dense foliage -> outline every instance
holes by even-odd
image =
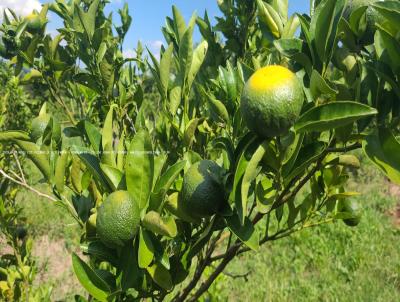
[[[122,45],[131,23],[127,5],[119,11],[120,23],[114,26],[112,17],[104,14],[105,0],[66,1],[57,0],[28,18],[19,18],[10,11],[4,15],[0,48],[2,55],[25,84],[36,82],[49,97],[49,104],[60,110],[68,121],[63,123],[43,105],[30,130],[16,131],[13,126],[0,133],[0,143],[20,148],[32,160],[52,189],[53,195],[48,197],[64,207],[82,228],[81,249],[90,261],[84,261],[77,254],[72,255],[73,267],[79,281],[92,297],[100,301],[138,300],[148,297],[158,300],[194,301],[204,293],[235,256],[303,229],[339,220],[353,226],[360,220],[359,212],[352,198],[356,193],[345,190],[349,171],[360,166],[358,158],[347,152],[361,148],[383,173],[395,183],[400,183],[399,105],[400,97],[400,5],[398,1],[385,1],[355,7],[344,0],[311,1],[311,15],[288,15],[288,1],[254,1],[218,0],[221,15],[213,26],[206,12],[203,17],[193,15],[188,24],[175,6],[162,31],[168,45],[162,48],[160,60],[148,51],[148,58],[139,44],[134,58],[123,58]],[[296,74],[305,100],[294,126],[275,137],[260,137],[246,127],[240,105],[243,88],[254,72],[267,65],[281,65]],[[48,9],[54,12],[63,20],[63,27],[53,39],[45,31]],[[203,40],[194,46],[193,31],[197,25]],[[372,25],[366,21],[371,12],[379,16]],[[125,215],[131,212],[136,216],[125,219]],[[302,190],[307,193],[301,199],[298,193]],[[203,278],[206,269],[212,271]]]

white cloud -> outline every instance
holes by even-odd
[[[41,5],[39,1],[37,0],[0,0],[0,19],[2,18],[4,9],[9,8],[13,10],[16,14],[24,16],[29,14],[35,9],[39,11],[41,10]]]
[[[123,57],[126,58],[134,58],[136,55],[136,51],[132,49],[126,49],[128,50],[124,50],[123,53]]]
[[[160,40],[156,40],[154,41],[150,41],[147,43],[145,44],[147,45],[149,49],[156,58],[160,58],[161,47],[163,46],[164,42]]]

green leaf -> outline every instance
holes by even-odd
[[[180,77],[185,80],[189,77],[188,76],[191,66],[193,59],[193,35],[194,25],[192,22],[186,30],[180,42],[179,51],[179,63]]]
[[[180,173],[184,168],[187,162],[184,160],[176,163],[167,169],[167,170],[159,179],[156,183],[154,187],[153,192],[151,195],[151,199],[149,209],[156,211],[160,211],[162,207],[162,203],[168,190],[169,190],[173,183]]]
[[[242,208],[241,206],[242,211],[238,211],[239,219],[242,226],[245,222],[245,218],[247,215],[247,211],[248,195],[250,187],[253,182],[257,176],[258,168],[260,162],[266,153],[266,151],[268,148],[268,142],[265,142],[259,146],[248,163],[245,171],[241,185],[241,196]]]
[[[145,230],[141,229],[140,231],[138,255],[138,263],[140,268],[147,268],[151,263],[154,257],[154,248],[153,244],[149,235]]]
[[[197,47],[194,51],[193,56],[193,57],[188,75],[187,81],[188,89],[190,89],[195,78],[200,69],[200,68],[203,63],[207,53],[208,47],[208,42],[206,41],[202,41]]]
[[[400,10],[398,1],[387,1],[383,2],[377,1],[377,2],[373,4],[373,8],[381,14],[388,22],[384,23],[384,25],[389,24],[391,29],[392,28],[394,32],[398,32],[398,30],[400,27]]]
[[[319,158],[326,148],[325,144],[321,142],[316,142],[307,145],[300,149],[298,154],[302,156],[297,156],[296,161],[292,164],[292,168],[289,169],[289,166],[283,170],[283,174],[285,185],[289,184],[292,179],[301,173],[306,169],[314,162]]]
[[[158,285],[166,290],[171,290],[173,286],[172,280],[171,276],[169,272],[164,266],[157,263],[154,263],[151,267],[147,267],[147,271],[150,275],[156,284]]]
[[[102,139],[101,137],[102,146],[103,150],[106,150],[106,145],[108,144],[111,146],[113,146],[113,116],[114,110],[113,110],[116,105],[112,105],[109,110],[106,117],[102,131]]]
[[[208,97],[210,110],[215,120],[225,122],[225,123],[229,122],[230,119],[229,114],[224,104],[220,101],[211,96],[212,97]]]
[[[84,288],[96,299],[100,301],[107,301],[107,298],[110,293],[110,289],[107,283],[102,278],[74,253],[72,255],[72,262],[74,271],[79,281]]]
[[[375,34],[375,47],[377,54],[378,58],[382,61],[388,64],[392,69],[395,74],[400,74],[400,43],[393,37],[384,30],[378,29]],[[378,45],[381,46],[382,47],[378,47]]]
[[[274,37],[279,38],[280,38],[281,34],[283,31],[283,24],[281,18],[274,8],[269,4],[260,0],[256,0],[257,2],[258,11],[258,15],[260,19],[267,27],[270,30]]]
[[[85,164],[88,169],[99,183],[106,189],[110,189],[110,185],[109,187],[107,180],[104,176],[102,172],[102,170],[100,166],[100,162],[96,156],[88,149],[83,147],[77,146],[72,146],[72,150]]]
[[[195,139],[195,134],[198,125],[201,120],[202,119],[196,118],[195,118],[190,121],[189,122],[185,130],[184,137],[183,141],[186,146],[191,146],[191,145]]]
[[[332,46],[336,40],[336,36],[338,28],[338,24],[343,12],[344,7],[346,0],[324,0],[317,6],[310,25],[310,32],[314,34],[314,38],[316,51],[319,57],[323,63],[327,63],[334,48]]]
[[[173,218],[171,217],[161,217],[160,214],[154,211],[151,211],[147,213],[143,219],[142,223],[144,227],[148,230],[160,235],[171,237],[175,237],[177,234],[177,227]]]
[[[126,160],[126,179],[128,192],[137,200],[141,209],[145,209],[147,207],[150,194],[152,187],[154,168],[154,157],[150,135],[146,130],[140,130],[131,141]]]
[[[284,55],[290,57],[296,54],[301,52],[303,47],[303,42],[301,39],[295,38],[291,38],[289,39],[282,39],[276,40],[275,39],[274,44],[278,51]]]
[[[302,115],[298,120],[294,126],[295,131],[299,133],[311,131],[315,131],[320,132],[344,126],[352,123],[355,121],[365,117],[377,114],[377,110],[364,104],[348,101],[344,101],[342,102],[333,102],[314,107]]]
[[[142,273],[138,267],[138,263],[137,244],[131,242],[125,245],[122,249],[119,258],[119,263],[118,267],[120,271],[120,275],[119,277],[122,291],[126,291],[130,288],[136,288],[141,285],[141,281]]]
[[[400,144],[391,131],[387,129],[380,129],[378,134],[369,135],[363,143],[363,148],[364,152],[371,161],[392,181],[400,186]]]
[[[338,91],[331,87],[322,77],[319,73],[319,72],[314,69],[312,72],[310,82],[310,90],[312,95],[315,100],[322,95],[324,95],[335,96],[338,92]]]
[[[56,188],[58,192],[62,193],[64,190],[65,176],[65,172],[68,161],[69,152],[67,151],[62,151],[61,155],[58,157],[55,169],[54,182]]]
[[[160,79],[161,85],[163,89],[163,96],[166,100],[168,93],[168,91],[170,76],[171,61],[174,48],[172,43],[170,43],[167,49],[164,53],[160,61]]]
[[[87,138],[88,138],[92,148],[95,152],[99,152],[100,151],[100,147],[101,139],[102,138],[101,134],[98,130],[94,125],[87,121],[84,122],[84,127]]]
[[[239,219],[237,215],[233,215],[225,218],[227,225],[231,232],[237,236],[243,243],[251,249],[255,251],[259,250],[259,233],[254,227],[250,220],[246,217],[243,225],[241,224]]]
[[[300,25],[300,21],[298,16],[295,14],[294,13],[285,25],[282,33],[282,37],[283,39],[287,39],[294,38],[295,35],[297,30]]]
[[[100,5],[100,0],[94,0],[91,4],[87,13],[81,14],[82,10],[79,10],[79,14],[82,24],[84,27],[89,37],[92,38],[96,28],[95,29],[96,23],[96,16],[98,11],[99,3]]]
[[[120,186],[120,184],[123,178],[123,173],[118,169],[112,166],[105,164],[100,164],[101,169],[105,176],[110,186],[112,187],[113,191],[117,190]]]
[[[182,97],[182,88],[179,86],[175,86],[170,92],[170,97],[169,95],[170,103],[169,109],[172,115],[175,115],[180,105]]]
[[[186,26],[184,18],[177,7],[174,5],[173,4],[172,8],[174,20],[174,31],[175,31],[178,42],[179,44],[182,39],[185,32]]]
[[[3,131],[5,132],[0,132],[0,142],[6,143],[12,141],[17,140],[30,141],[31,139],[28,133],[21,131]]]
[[[46,151],[41,150],[39,146],[34,143],[26,141],[20,140],[13,140],[13,143],[17,145],[21,150],[25,152],[27,156],[35,165],[41,172],[43,175],[47,180],[51,180],[51,173],[50,160],[49,156]]]

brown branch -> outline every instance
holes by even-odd
[[[210,275],[208,279],[202,283],[200,287],[193,296],[192,296],[186,301],[192,302],[197,301],[202,294],[206,291],[208,290],[208,289],[218,276],[225,268],[230,261],[234,258],[241,245],[241,244],[237,246],[236,245],[229,249],[226,254],[222,261],[217,267],[214,272]]]
[[[179,292],[173,299],[173,301],[178,302],[183,302],[194,288],[195,288],[201,277],[204,271],[210,262],[209,261],[214,250],[222,234],[221,230],[218,235],[214,238],[209,247],[203,260],[198,263],[193,277],[192,279],[187,286],[186,286],[181,294]]]

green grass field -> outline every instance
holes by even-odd
[[[240,256],[227,267],[226,274],[221,275],[203,301],[386,301],[400,301],[400,251],[399,247],[400,229],[393,211],[400,202],[400,189],[388,183],[370,164],[363,163],[363,170],[352,178],[349,190],[357,190],[362,193],[358,198],[364,209],[362,221],[358,227],[349,228],[340,221],[312,229],[308,229],[281,240],[263,246],[258,253],[251,252]],[[73,300],[73,293],[83,293],[70,268],[70,252],[78,250],[79,242],[79,229],[62,209],[27,192],[22,192],[19,199],[29,220],[31,234],[36,238],[35,256],[40,267],[37,284],[53,286],[53,300]]]

